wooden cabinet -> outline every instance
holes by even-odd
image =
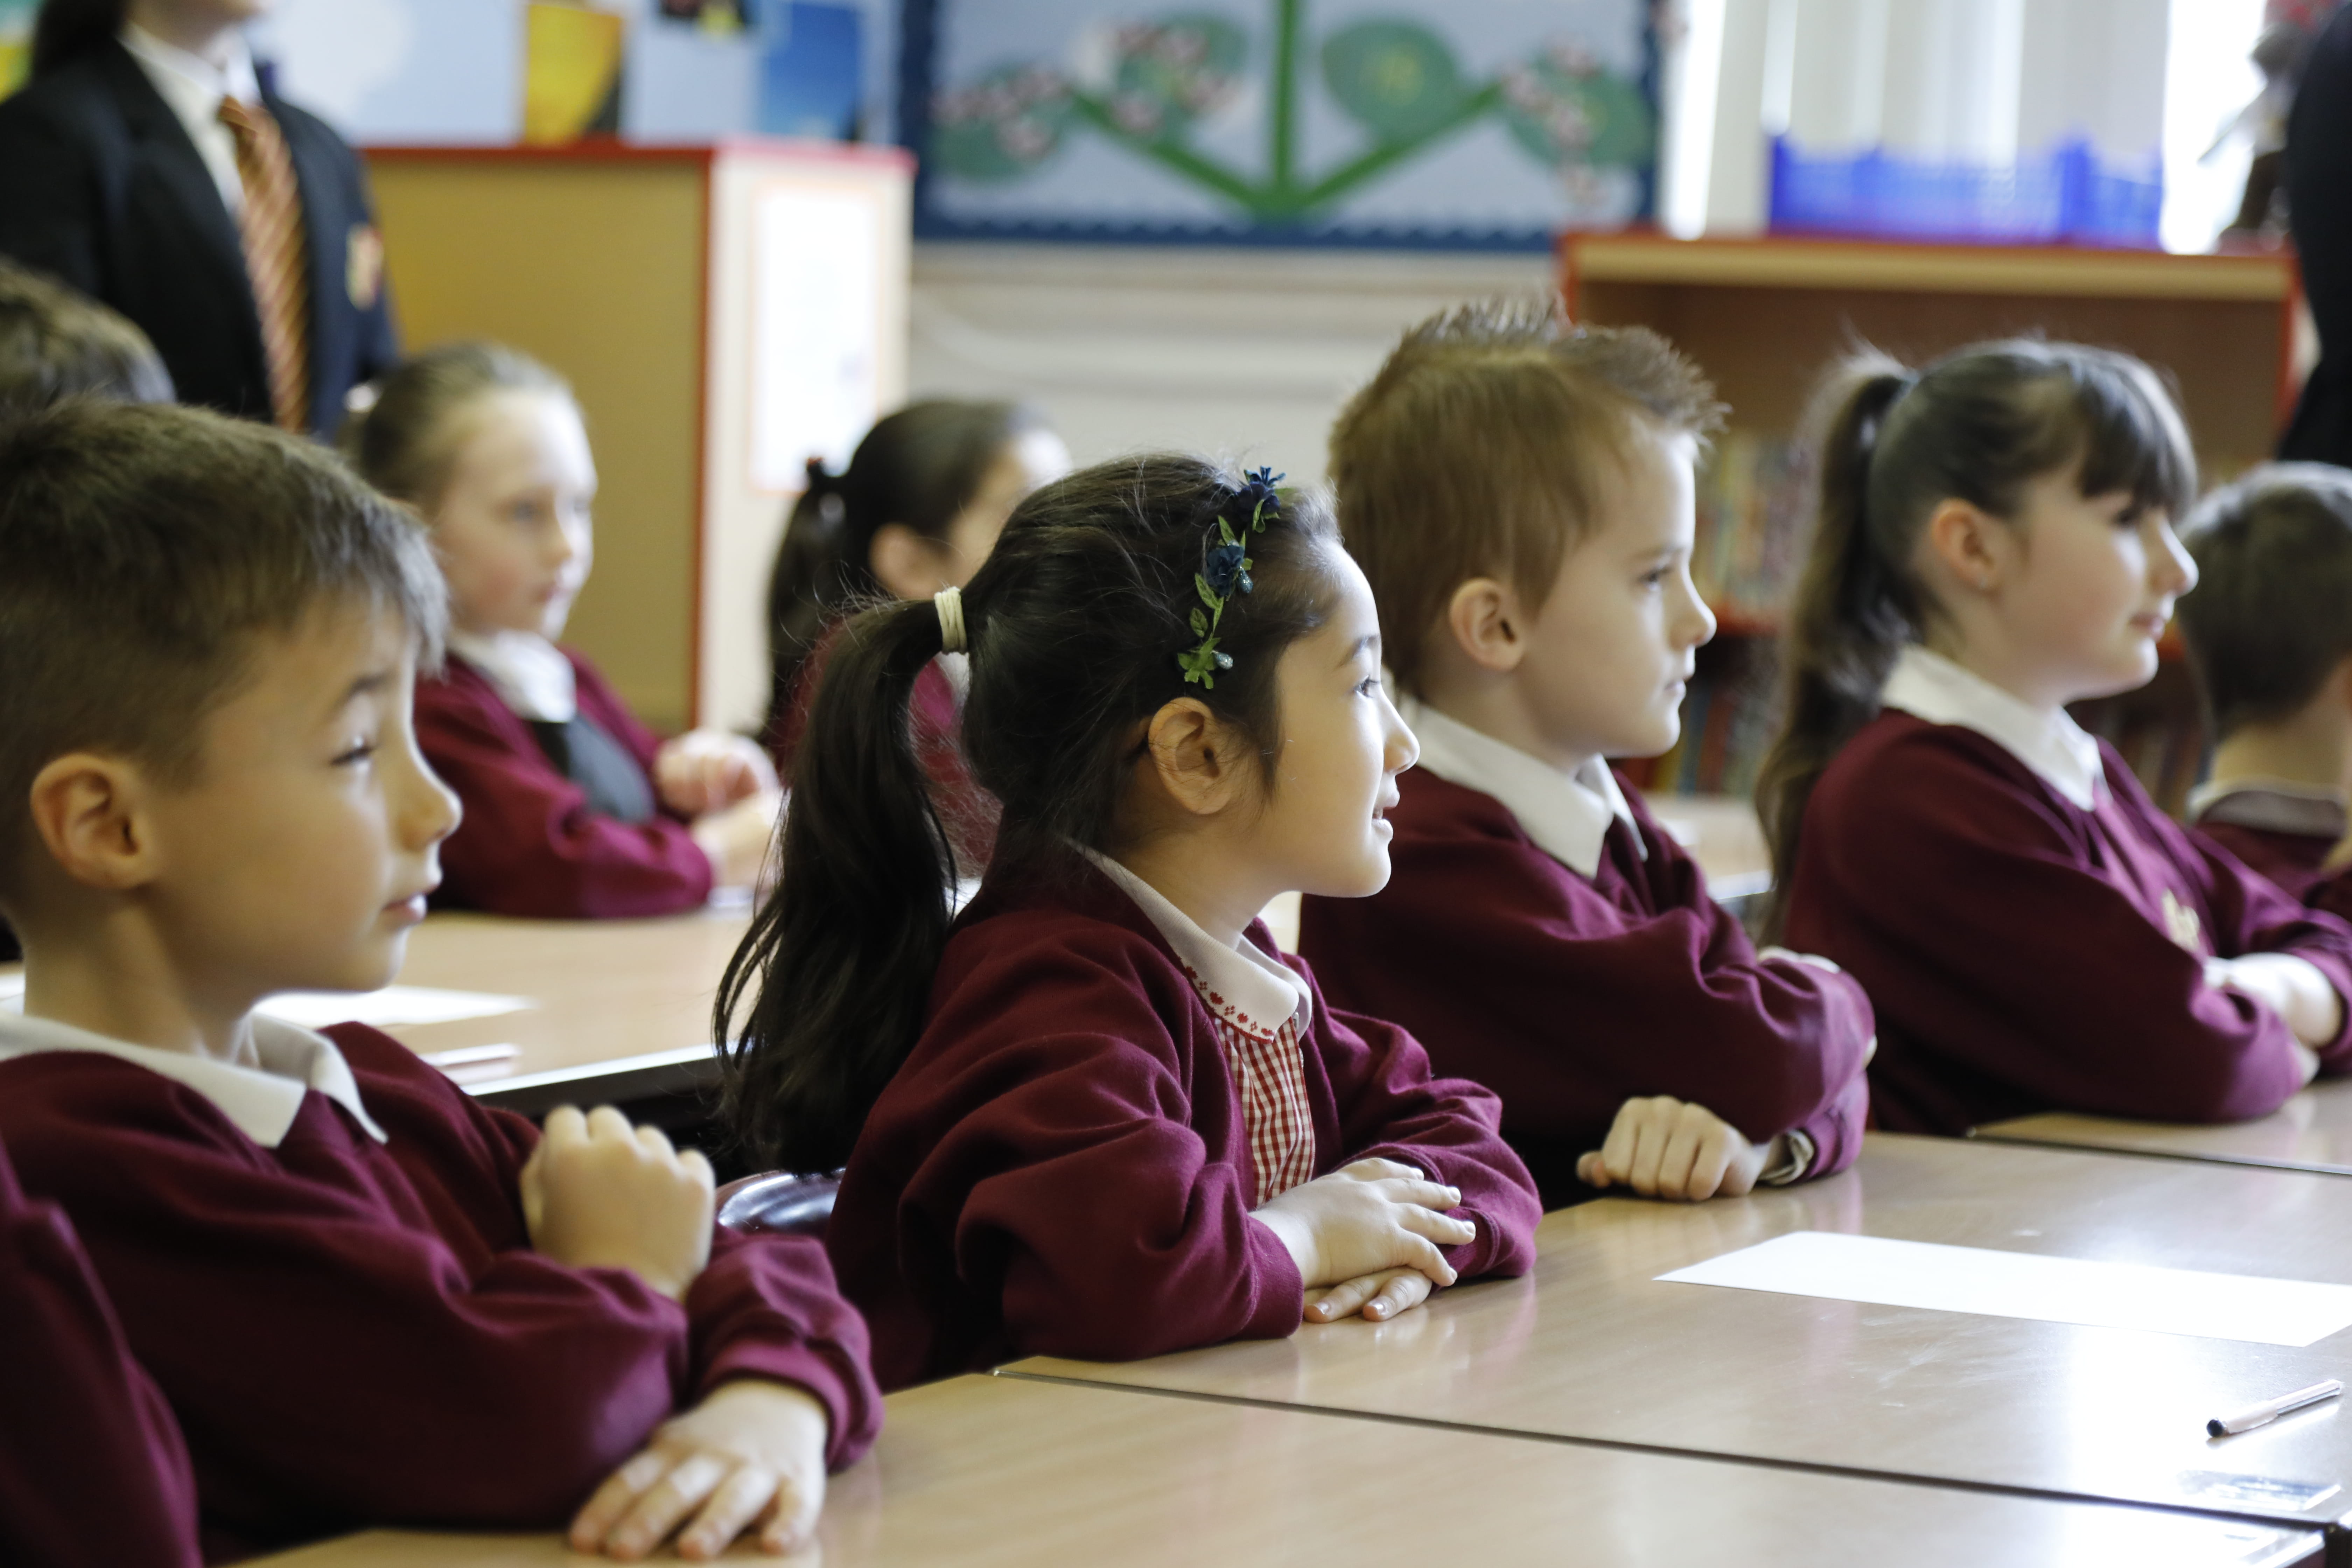
[[[905,398],[911,159],[897,150],[751,140],[665,149],[589,143],[561,149],[373,149],[368,153],[403,340],[412,350],[466,337],[501,340],[541,358],[572,380],[601,468],[595,570],[566,636],[597,661],[643,718],[665,731],[697,723],[756,725],[768,694],[764,597],[770,562],[811,454],[839,463],[870,423]]]

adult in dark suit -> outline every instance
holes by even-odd
[[[36,27],[32,81],[0,105],[0,252],[52,274],[120,311],[147,331],[184,400],[323,435],[339,426],[349,389],[391,365],[398,355],[368,193],[359,157],[329,126],[255,82],[240,28],[270,0],[46,0]]]
[[[2352,5],[2335,13],[2315,45],[2289,117],[2284,174],[2290,227],[2301,258],[2305,286],[2321,343],[2321,359],[2305,387],[2279,455],[2284,458],[2326,462],[2352,468]]]

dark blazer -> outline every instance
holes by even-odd
[[[2352,5],[2336,12],[2315,47],[2289,119],[2284,175],[2291,230],[2301,258],[2304,283],[2323,351],[2278,454],[2283,458],[2352,466]]]
[[[47,272],[131,318],[153,340],[183,401],[265,420],[272,417],[265,352],[237,226],[186,131],[131,55],[110,40],[34,81],[0,104],[0,253]],[[310,426],[323,435],[340,425],[347,390],[388,367],[398,356],[363,171],[357,154],[326,123],[265,90],[265,104],[282,128],[299,189],[310,261]]]

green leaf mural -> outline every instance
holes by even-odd
[[[934,96],[929,158],[944,174],[982,183],[1012,183],[1036,172],[1081,134],[1093,134],[1220,198],[1258,224],[1300,223],[1328,210],[1349,194],[1491,117],[1528,158],[1564,171],[1646,168],[1656,149],[1655,110],[1638,83],[1610,72],[1577,47],[1556,43],[1481,81],[1469,79],[1451,47],[1433,28],[1404,17],[1357,20],[1325,36],[1311,52],[1330,100],[1366,134],[1365,145],[1337,165],[1314,173],[1300,169],[1298,111],[1310,47],[1306,0],[1270,0],[1263,41],[1224,16],[1190,12],[1117,25],[1111,36],[1108,79],[1084,85],[1048,62],[1009,63]],[[1266,143],[1263,172],[1249,172],[1200,149],[1191,136],[1200,121],[1228,104],[1254,73],[1265,79]]]

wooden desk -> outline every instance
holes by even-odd
[[[820,1534],[824,1568],[936,1568],[1252,1564],[1656,1563],[1966,1565],[2088,1563],[2275,1568],[2321,1560],[2316,1533],[2168,1513],[2009,1497],[1195,1401],[975,1376],[894,1395],[877,1454],[834,1484]],[[549,1537],[447,1537],[385,1531],[263,1560],[271,1568],[380,1568],[427,1563],[453,1568],[517,1568],[579,1562]]]
[[[2182,1125],[2058,1113],[2021,1118],[1976,1129],[1970,1136],[1990,1142],[2034,1144],[2352,1175],[2352,1079],[2313,1085],[2270,1116],[2249,1121],[2220,1125]]]
[[[476,1097],[530,1114],[584,1098],[616,1100],[695,1089],[717,1080],[718,1064],[710,1044],[710,1011],[720,974],[749,924],[745,913],[698,912],[655,920],[604,921],[526,921],[457,913],[433,915],[412,934],[400,984],[524,995],[539,1003],[526,1011],[436,1024],[399,1026],[388,1031],[424,1055],[499,1042],[518,1047],[510,1074],[467,1081]]]
[[[1029,1360],[1007,1371],[1893,1476],[2124,1501],[2179,1503],[2196,1498],[2242,1517],[2323,1523],[2352,1511],[2352,1490],[2307,1505],[2221,1496],[2188,1478],[2201,1471],[2280,1482],[2352,1483],[2352,1411],[2326,1405],[2234,1438],[2208,1440],[2207,1417],[2344,1373],[2349,1333],[2303,1350],[1657,1282],[1655,1276],[1795,1230],[1844,1232],[1990,1248],[2352,1284],[2352,1185],[2326,1176],[1874,1134],[1855,1171],[1816,1184],[1694,1206],[1606,1199],[1549,1215],[1539,1233],[1539,1263],[1531,1277],[1452,1290],[1394,1323],[1310,1326],[1286,1341],[1238,1343],[1122,1366]]]

